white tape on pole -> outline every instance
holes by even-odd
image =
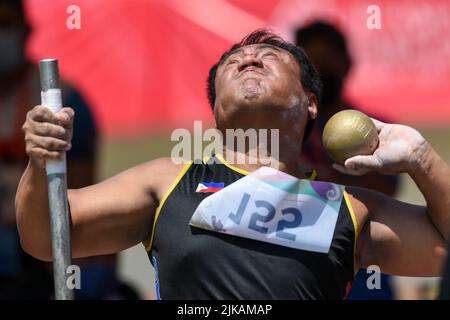
[[[62,108],[62,103],[61,90],[59,89],[49,89],[45,92],[41,91],[41,101],[42,105],[48,108],[54,113],[55,113],[59,112]]]
[[[41,91],[41,101],[42,105],[50,109],[54,113],[59,112],[62,108],[62,98],[60,89],[49,89],[46,91]],[[64,155],[63,159],[55,161],[56,160],[48,160],[46,163],[46,169],[47,175],[54,174],[62,173],[66,173],[67,170],[66,165],[66,156]]]

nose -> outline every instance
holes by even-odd
[[[262,60],[254,53],[253,52],[251,53],[246,53],[242,59],[241,60],[238,66],[238,71],[240,72],[246,68],[251,66],[259,68],[262,68],[263,66]]]

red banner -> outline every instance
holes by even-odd
[[[449,91],[450,69],[450,2],[444,0],[392,1],[377,1],[380,21],[379,29],[368,28],[368,19],[374,18],[374,12],[368,9],[373,1],[349,0],[296,1],[292,0],[126,0],[26,0],[27,10],[33,29],[28,50],[31,57],[36,60],[46,57],[58,57],[62,74],[84,94],[92,106],[103,133],[107,135],[134,134],[183,126],[191,129],[193,120],[202,120],[212,123],[211,111],[206,98],[206,78],[210,67],[230,45],[255,28],[270,26],[289,39],[294,28],[318,18],[333,22],[347,35],[355,65],[345,90],[351,100],[368,111],[384,115],[396,121],[424,125],[450,125]]]

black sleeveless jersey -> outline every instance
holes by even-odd
[[[354,277],[354,252],[356,237],[356,221],[346,192],[341,205],[330,249],[327,254],[296,249],[221,233],[204,230],[188,225],[195,210],[202,200],[212,194],[196,192],[199,183],[206,182],[224,183],[225,187],[248,174],[246,171],[233,167],[219,155],[211,158],[207,163],[187,163],[162,200],[156,212],[152,233],[152,239],[147,249],[150,260],[155,269],[157,298],[162,299],[343,299],[347,294]]]

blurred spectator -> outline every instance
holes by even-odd
[[[100,256],[73,260],[73,263],[79,265],[81,269],[81,290],[75,290],[75,298],[78,300],[97,299],[106,300],[136,300],[141,299],[134,289],[118,280],[116,276],[117,272],[116,267],[116,255],[107,255],[103,256]]]
[[[379,191],[391,196],[395,193],[398,185],[398,177],[381,175],[374,173],[370,173],[360,177],[342,174],[330,167],[332,163],[322,146],[322,131],[327,121],[336,113],[345,109],[359,109],[344,99],[343,94],[346,77],[351,69],[352,61],[344,35],[332,25],[324,22],[316,21],[295,31],[295,43],[304,49],[320,73],[323,83],[323,91],[315,126],[308,141],[304,145],[302,153],[303,162],[309,167],[314,167],[318,173],[318,179],[353,186],[359,186]],[[381,275],[381,290],[368,290],[366,282],[371,273],[367,274],[366,269],[361,269],[356,277],[347,299],[392,299],[392,292],[388,275]],[[381,115],[370,114],[373,117],[385,121]]]
[[[343,34],[332,25],[322,22],[315,22],[297,30],[295,35],[296,44],[302,47],[311,59],[321,75],[323,86],[322,98],[315,126],[309,140],[305,145],[302,154],[305,162],[311,164],[316,168],[321,179],[334,181],[341,184],[360,186],[379,191],[391,196],[395,193],[398,183],[398,177],[381,175],[374,173],[370,173],[360,177],[341,174],[331,168],[332,163],[322,146],[321,138],[323,129],[326,123],[335,113],[347,109],[359,109],[347,101],[343,95],[345,80],[351,69],[352,59],[347,47],[347,42]],[[386,121],[382,115],[369,114],[375,118]]]
[[[25,44],[31,30],[26,21],[21,1],[15,0],[1,0],[0,5],[0,205],[0,299],[50,299],[53,295],[52,265],[39,261],[26,254],[20,247],[15,220],[14,198],[18,183],[27,161],[21,127],[29,108],[40,104],[40,94],[39,73],[37,67],[27,60],[24,52]],[[97,139],[97,131],[93,117],[83,98],[72,87],[62,83],[63,105],[73,107],[77,116],[74,125],[73,148],[68,153],[68,185],[72,188],[79,188],[94,183],[95,171],[95,155]],[[77,298],[116,299],[138,298],[134,290],[119,282],[116,277],[116,255],[78,259],[73,262],[81,267],[82,289],[76,291]]]

